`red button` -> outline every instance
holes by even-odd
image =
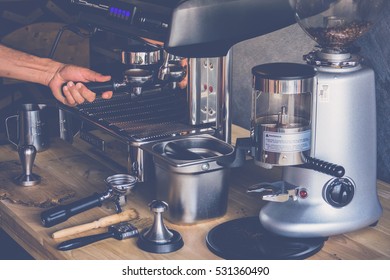
[[[306,190],[305,189],[301,189],[299,192],[299,196],[304,199],[307,198],[308,194]]]

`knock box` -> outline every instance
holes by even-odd
[[[219,217],[224,215],[227,209],[228,191],[229,164],[233,161],[234,155],[234,147],[227,143],[208,135],[203,135],[199,136],[188,137],[145,145],[141,147],[153,156],[155,176],[156,192],[157,199],[168,202],[169,207],[166,218],[172,222],[178,224],[192,224],[201,221]]]

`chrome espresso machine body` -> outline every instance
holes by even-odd
[[[155,141],[201,134],[209,134],[228,143],[230,142],[231,109],[231,46],[240,41],[271,32],[294,23],[294,15],[288,0],[266,1],[234,1],[214,0],[210,1],[176,0],[118,0],[114,1],[96,0],[69,0],[69,6],[78,13],[78,24],[94,28],[94,33],[90,39],[90,50],[91,68],[103,73],[112,75],[113,80],[105,84],[89,85],[95,92],[114,90],[114,97],[109,100],[98,98],[94,102],[71,108],[64,106],[60,107],[60,123],[61,137],[69,141],[73,141],[75,132],[79,132],[80,138],[91,144],[104,156],[124,167],[128,173],[136,175],[141,182],[147,180],[151,162],[150,156],[141,149],[142,145]]]

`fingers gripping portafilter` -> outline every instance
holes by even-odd
[[[105,192],[101,193],[96,193],[66,205],[61,205],[47,210],[41,213],[41,218],[42,224],[46,227],[50,227],[63,222],[75,215],[93,208],[102,206],[103,202],[108,201],[115,203],[116,212],[118,213],[122,212],[122,207],[126,201],[126,197],[135,185],[137,181],[136,177],[126,174],[115,174],[115,175],[108,177],[105,181],[107,188]]]

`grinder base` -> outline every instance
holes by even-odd
[[[206,237],[206,242],[209,250],[218,256],[225,259],[246,260],[273,260],[304,259],[309,257],[320,251],[324,244],[327,238],[292,238],[276,235],[266,230],[261,224],[258,217],[247,217],[229,221],[219,225],[212,229]]]

